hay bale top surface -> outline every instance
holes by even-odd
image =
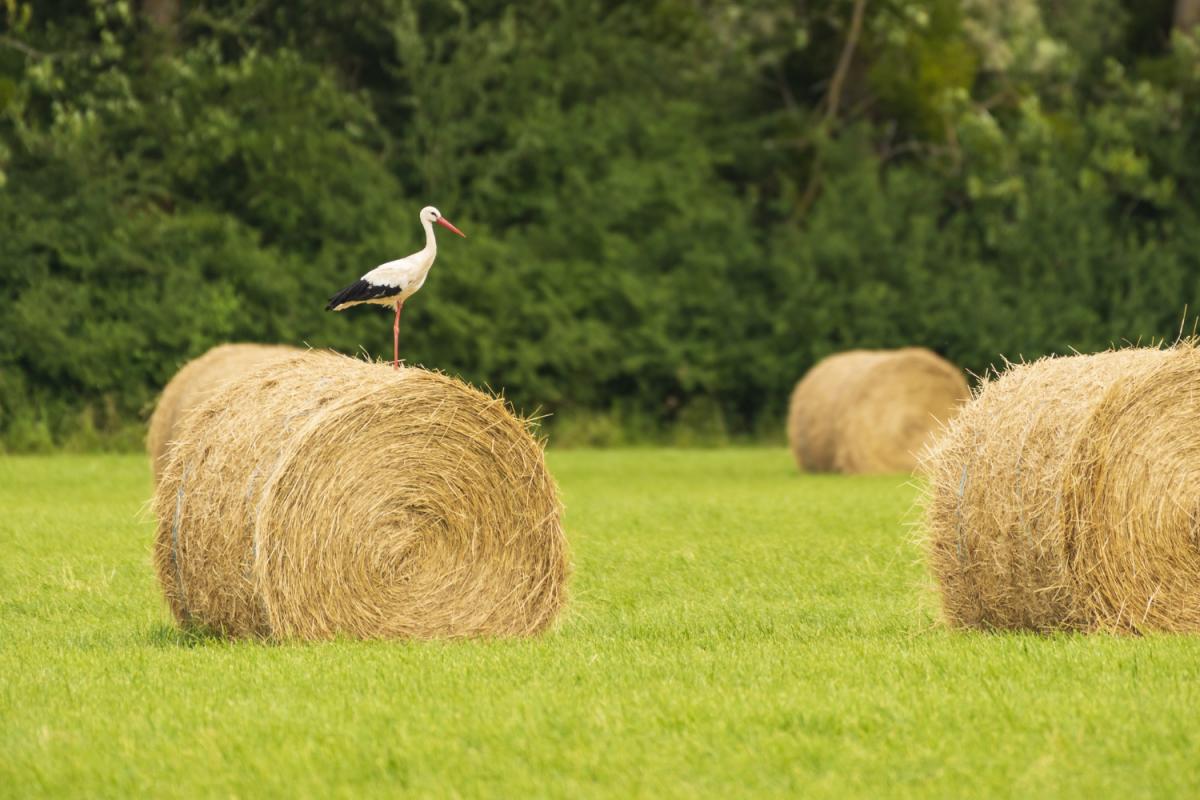
[[[1200,631],[1200,450],[1200,353],[1190,341],[1166,349],[1140,348],[1045,359],[1011,366],[986,381],[924,461],[931,481],[926,506],[928,559],[937,582],[945,619],[954,626],[1037,630]]]
[[[856,350],[835,354],[817,363],[795,387],[789,404],[788,439],[799,466],[805,470],[856,473],[900,472],[914,470],[920,453],[971,394],[961,370],[926,348],[911,347],[894,350]]]
[[[236,343],[219,345],[185,364],[172,378],[163,390],[148,424],[146,447],[157,481],[166,463],[166,452],[180,420],[214,394],[226,381],[239,378],[267,363],[303,352],[291,346]]]
[[[565,603],[569,562],[556,487],[545,467],[542,446],[504,402],[439,373],[411,367],[400,369],[315,351],[280,360],[216,394],[184,422],[155,500],[160,522],[155,556],[165,593],[178,618],[239,635],[318,639],[341,634],[362,638],[527,635],[547,628]]]

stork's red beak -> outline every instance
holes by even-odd
[[[439,217],[436,222],[462,237],[466,239],[466,235],[449,221],[443,217]]]

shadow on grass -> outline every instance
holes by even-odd
[[[235,642],[217,630],[199,627],[178,628],[164,622],[151,627],[146,637],[151,645],[162,648],[175,647],[192,648],[217,645],[225,646]]]
[[[274,647],[287,649],[290,645],[309,649],[326,648],[384,648],[418,650],[461,648],[465,646],[505,649],[527,649],[531,642],[524,639],[509,640],[502,637],[466,637],[450,639],[418,640],[399,638],[360,639],[341,634],[326,640],[311,641],[232,637],[224,634],[221,630],[198,626],[178,627],[169,623],[163,622],[152,625],[145,634],[147,643],[158,648],[181,648],[192,649],[204,647]],[[539,641],[544,642],[553,637],[541,637]]]

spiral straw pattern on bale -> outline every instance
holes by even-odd
[[[944,616],[951,625],[987,629],[1027,629],[1036,631],[1193,632],[1200,630],[1200,382],[1200,352],[1187,341],[1169,349],[1142,348],[1050,359],[1010,367],[983,387],[925,459],[931,482],[926,508],[928,561],[940,593]]]
[[[161,586],[174,615],[182,623],[230,635],[290,639],[495,636],[535,634],[550,625],[564,606],[569,565],[556,486],[545,468],[542,447],[503,402],[447,376],[417,368],[394,369],[327,353],[298,353],[227,386],[184,421],[153,502],[158,520],[155,560]]]
[[[223,344],[215,347],[184,365],[166,385],[149,422],[146,443],[147,452],[151,459],[156,481],[160,476],[167,459],[167,449],[177,425],[186,414],[200,405],[227,381],[239,378],[272,361],[289,357],[302,351],[292,347],[280,345],[241,344]]]
[[[859,350],[836,354],[819,362],[797,383],[790,400],[787,428],[790,447],[800,469],[819,472],[876,473],[912,471],[917,465],[920,453],[971,394],[961,370],[925,348],[904,348],[896,350],[871,351]]]

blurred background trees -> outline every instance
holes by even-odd
[[[223,340],[264,340],[385,353],[390,322],[382,312],[323,313],[326,296],[370,267],[419,247],[418,208],[435,203],[471,237],[447,243],[423,293],[405,310],[405,357],[505,391],[520,410],[551,412],[551,435],[564,442],[614,442],[670,434],[677,442],[773,433],[792,383],[816,358],[844,348],[926,344],[976,372],[998,360],[1172,336],[1200,297],[1200,42],[1192,0],[651,0],[647,2],[447,0],[194,0],[0,0],[0,439],[9,450],[135,445],[141,416],[180,362]]]

